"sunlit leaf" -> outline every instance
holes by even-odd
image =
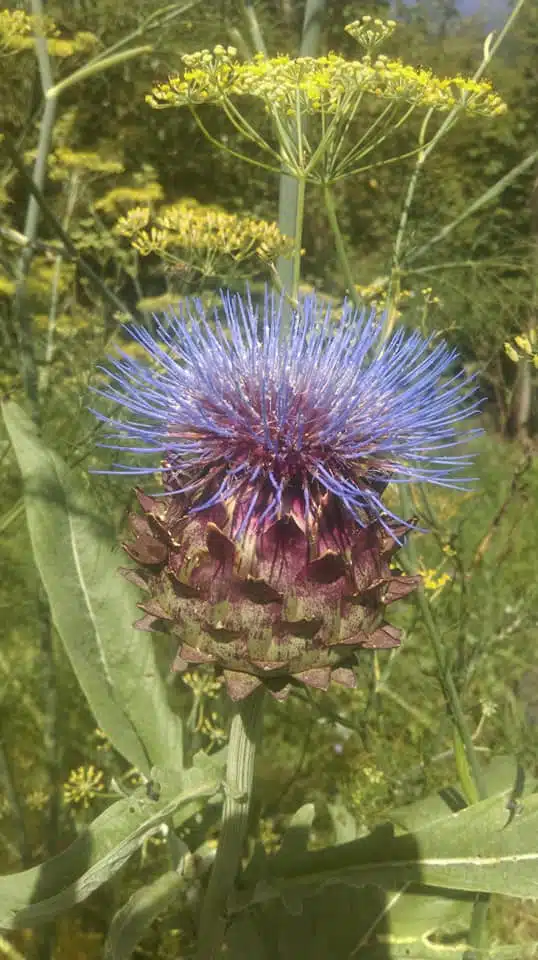
[[[159,800],[151,800],[143,786],[130,797],[115,802],[90,824],[65,851],[41,865],[9,876],[0,877],[0,928],[8,930],[32,925],[51,919],[70,907],[83,901],[96,889],[112,877],[149,836],[154,835],[172,816],[176,828],[201,810],[209,797],[219,788],[220,771],[209,772],[196,767],[184,772],[183,776],[176,774],[165,775],[161,770],[158,775],[160,792]]]
[[[169,707],[164,686],[158,670],[151,636],[133,629],[138,592],[116,572],[120,563],[111,526],[80,488],[75,476],[61,458],[43,444],[33,423],[14,402],[3,404],[4,419],[22,476],[27,522],[35,560],[48,597],[54,623],[99,726],[106,732],[119,752],[146,775],[154,764],[169,766],[180,765],[182,757],[181,721]]]

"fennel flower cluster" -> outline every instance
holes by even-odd
[[[234,131],[269,158],[268,162],[234,149],[234,155],[277,172],[284,171],[302,180],[326,185],[390,161],[384,152],[373,161],[370,155],[418,109],[446,112],[458,108],[471,115],[494,117],[504,112],[506,106],[487,81],[478,81],[460,76],[449,78],[438,77],[429,69],[411,66],[378,52],[377,48],[394,30],[394,21],[371,21],[363,19],[347,26],[348,31],[366,51],[358,60],[348,60],[334,52],[318,57],[292,57],[286,54],[268,57],[261,53],[245,63],[239,58],[235,47],[218,45],[211,51],[206,49],[182,56],[183,71],[155,85],[146,99],[152,108],[185,107],[190,109],[203,133],[220,149],[229,149],[225,140],[215,140],[204,125],[199,108],[209,104],[220,107],[225,113]],[[265,124],[249,119],[248,107],[254,100],[261,104],[269,122]],[[363,121],[362,126],[350,128],[359,118]]]
[[[63,789],[64,802],[68,805],[88,809],[91,803],[105,788],[104,777],[103,772],[92,764],[88,766],[82,765],[71,771]]]
[[[294,116],[298,114],[345,114],[352,111],[358,96],[370,94],[377,98],[447,111],[461,104],[469,114],[495,116],[505,111],[506,106],[487,81],[478,81],[460,76],[448,78],[437,77],[431,70],[406,65],[399,59],[373,53],[374,47],[391,35],[396,25],[394,21],[372,21],[369,16],[346,26],[347,32],[369,51],[357,60],[348,60],[334,53],[318,57],[291,57],[285,54],[270,58],[258,53],[251,61],[241,62],[234,47],[218,45],[211,51],[206,49],[182,56],[184,71],[155,86],[147,99],[151,107],[188,106],[194,107],[210,103],[228,107],[233,98],[252,97],[260,99],[268,113]]]
[[[33,35],[37,28],[46,38],[48,52],[54,57],[67,58],[74,55],[92,52],[98,44],[98,38],[89,31],[80,31],[70,38],[62,38],[55,22],[49,17],[38,18],[27,14],[21,10],[0,10],[0,56],[5,56],[25,50],[33,50],[35,43]]]
[[[155,253],[170,265],[183,264],[204,275],[217,275],[221,272],[250,272],[255,262],[272,263],[281,255],[290,256],[293,251],[293,241],[283,235],[277,225],[256,217],[229,213],[215,205],[202,205],[191,199],[187,199],[161,209],[155,216],[147,207],[135,207],[117,221],[115,231],[128,238],[135,249],[143,256]]]

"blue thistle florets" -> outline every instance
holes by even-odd
[[[388,482],[423,482],[465,489],[469,456],[457,452],[472,431],[461,432],[459,425],[476,412],[475,388],[458,366],[458,354],[444,343],[399,329],[384,343],[381,322],[345,304],[338,324],[331,317],[331,309],[319,305],[314,295],[302,298],[288,330],[284,330],[282,303],[267,293],[262,309],[255,307],[249,295],[222,294],[222,312],[208,319],[200,302],[193,301],[174,316],[156,320],[155,334],[143,327],[130,326],[125,329],[147,353],[147,365],[123,352],[111,362],[108,386],[96,392],[122,406],[126,414],[118,418],[96,413],[113,430],[104,445],[151,457],[147,465],[115,464],[112,471],[133,474],[161,472],[165,493],[185,495],[189,514],[207,510],[219,503],[233,503],[233,536],[265,528],[294,506],[294,514],[301,514],[306,529],[315,521],[321,497],[337,501],[342,516],[363,527],[375,519],[388,529],[405,521],[391,513],[380,498]]]

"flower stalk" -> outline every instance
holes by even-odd
[[[231,725],[228,754],[222,824],[218,847],[201,911],[196,960],[212,960],[217,956],[224,939],[226,927],[226,905],[239,871],[247,830],[253,782],[255,756],[263,725],[264,690],[260,688],[252,695],[236,705]]]
[[[34,421],[38,423],[40,414],[38,368],[34,352],[32,320],[26,303],[27,293],[27,281],[33,259],[39,226],[40,207],[32,193],[28,201],[23,231],[26,242],[18,262],[16,272],[16,286],[13,304],[13,324],[19,338],[19,360],[21,377]],[[48,160],[56,114],[57,100],[53,97],[45,100],[45,105],[40,125],[37,152],[32,175],[32,181],[38,191],[42,191],[45,183]],[[31,7],[36,26],[35,31],[35,47],[42,91],[46,99],[53,82],[52,71],[46,40],[39,25],[43,23],[43,9],[41,0],[33,0]]]
[[[279,228],[282,233],[293,237],[295,247],[293,256],[288,258],[284,256],[279,257],[277,269],[280,289],[288,292],[293,303],[297,300],[300,281],[302,236],[303,231],[306,179],[293,176],[287,171],[283,171],[280,176],[279,191]],[[308,0],[305,11],[300,52],[300,56],[316,56],[319,46],[321,23],[325,12],[326,0]],[[297,137],[301,138],[303,121],[298,110]]]
[[[334,240],[335,248],[344,277],[348,294],[355,307],[360,310],[362,307],[362,302],[358,295],[352,270],[347,253],[345,242],[340,227],[333,194],[329,185],[325,184],[323,190],[324,199],[327,216]]]

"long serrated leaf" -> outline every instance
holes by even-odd
[[[151,923],[176,900],[181,889],[185,887],[185,879],[176,871],[169,871],[135,892],[113,918],[105,944],[104,960],[128,960],[139,942],[147,931]]]
[[[360,886],[373,884],[389,891],[417,883],[457,891],[497,893],[520,898],[538,897],[538,794],[531,794],[515,812],[507,802],[506,796],[487,799],[439,820],[417,832],[396,836],[389,825],[379,828],[365,838],[324,850],[310,852],[296,858],[268,860],[264,880],[251,892],[238,895],[237,908],[277,897],[287,897],[291,891],[301,889],[307,897],[329,884],[338,883]]]
[[[35,560],[49,600],[54,623],[99,726],[106,732],[120,753],[147,775],[153,764],[180,767],[182,759],[182,723],[169,707],[164,686],[157,665],[151,636],[133,629],[132,622],[136,613],[137,591],[117,573],[119,561],[111,528],[81,489],[74,476],[62,459],[43,444],[32,422],[14,402],[3,404],[4,419],[22,475],[27,520]]]
[[[9,876],[0,877],[0,929],[9,930],[32,925],[49,920],[72,906],[81,902],[117,872],[146,839],[173,817],[176,828],[201,810],[207,798],[215,794],[220,782],[219,777],[196,768],[184,772],[180,782],[173,776],[168,780],[160,773],[161,794],[158,801],[150,800],[144,788],[140,788],[131,798],[119,800],[106,809],[65,851],[41,865]]]

